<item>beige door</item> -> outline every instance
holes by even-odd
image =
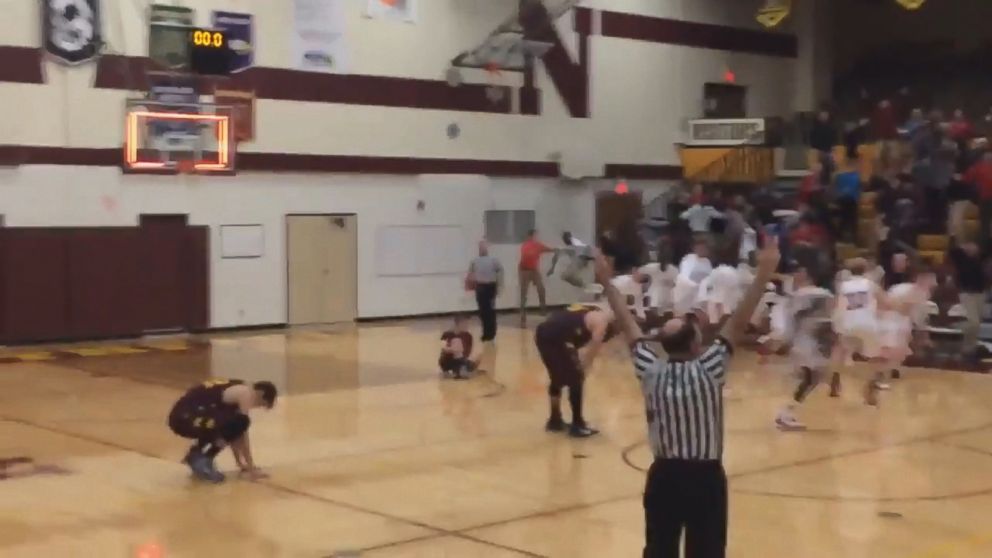
[[[290,325],[350,322],[356,318],[357,306],[357,233],[355,216],[308,215],[308,216],[287,216],[288,306],[288,320]]]

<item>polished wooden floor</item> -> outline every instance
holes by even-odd
[[[621,347],[611,347],[588,381],[588,415],[604,434],[582,442],[544,433],[545,377],[529,333],[514,327],[508,317],[482,365],[492,373],[465,382],[439,381],[434,366],[441,322],[406,322],[341,331],[303,330],[212,336],[170,351],[82,351],[83,357],[0,364],[0,531],[0,557],[76,557],[496,557],[537,556],[605,558],[638,556],[643,541],[640,497],[649,455],[638,387]],[[771,420],[792,386],[783,360],[760,365],[754,355],[741,351],[733,365],[728,397],[726,465],[731,479],[730,557],[738,558],[978,558],[992,555],[992,376],[912,369],[885,394],[881,409],[865,408],[853,388],[840,401],[815,392],[803,414],[811,429],[804,433],[779,433]],[[274,411],[255,415],[252,430],[256,459],[272,476],[258,483],[234,480],[219,486],[195,484],[178,461],[187,446],[166,429],[165,413],[184,387],[211,376],[273,380],[286,395]],[[229,455],[221,456],[222,467],[234,467]]]

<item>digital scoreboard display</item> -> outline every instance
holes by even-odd
[[[188,35],[188,48],[190,56],[190,63],[189,68],[192,73],[210,75],[229,75],[231,70],[232,53],[226,33],[216,30],[201,28],[191,28]]]

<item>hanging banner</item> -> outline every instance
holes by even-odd
[[[45,51],[59,61],[66,64],[77,64],[89,61],[97,57],[102,43],[100,8],[99,0],[67,0],[59,2],[48,0],[41,0],[41,11],[44,45]]]
[[[149,20],[150,24],[148,53],[150,58],[161,67],[170,70],[186,70],[189,64],[188,35],[189,31],[194,25],[194,13],[192,9],[187,7],[155,4],[150,6]]]
[[[345,17],[344,0],[293,0],[293,23],[291,52],[293,57],[292,67],[308,71],[336,73],[347,73],[349,64],[345,30]]]
[[[251,14],[217,11],[212,11],[211,28],[227,33],[229,47],[232,51],[231,72],[235,73],[243,71],[253,66],[255,46],[253,24],[253,18]]]
[[[902,7],[908,10],[916,10],[920,8],[925,2],[925,0],[896,0]]]
[[[764,4],[758,11],[756,15],[756,20],[762,25],[767,28],[772,28],[777,26],[783,22],[791,13],[792,5],[792,0],[765,0]]]
[[[254,140],[255,134],[255,105],[256,97],[254,92],[248,91],[216,89],[214,93],[214,101],[217,105],[228,106],[232,107],[232,116],[234,123],[234,135],[237,142],[246,142]]]
[[[417,0],[367,0],[366,16],[371,18],[384,19],[409,22],[416,22],[416,4]]]

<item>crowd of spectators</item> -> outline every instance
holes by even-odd
[[[707,239],[717,260],[729,264],[745,260],[762,233],[772,233],[779,239],[783,265],[800,259],[815,263],[826,283],[838,267],[837,248],[839,241],[869,253],[886,272],[886,283],[907,278],[910,268],[927,256],[918,250],[919,235],[949,235],[948,247],[934,263],[969,314],[965,331],[970,348],[974,346],[990,283],[988,272],[992,248],[992,154],[987,137],[992,134],[992,111],[973,123],[962,109],[954,110],[948,119],[942,111],[903,107],[889,99],[880,99],[865,116],[841,123],[826,108],[817,114],[807,136],[811,153],[810,170],[794,196],[764,188],[756,190],[705,189],[696,184],[677,195],[669,204],[668,213],[672,260],[678,262],[700,238]],[[873,192],[873,211],[865,211],[864,192]],[[967,226],[966,215],[979,214],[979,227]]]

